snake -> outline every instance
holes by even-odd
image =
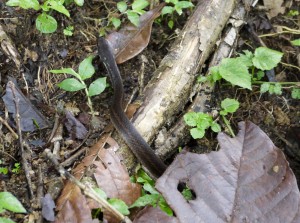
[[[157,179],[163,174],[167,167],[161,159],[156,155],[154,151],[137,130],[128,118],[125,113],[123,108],[124,90],[122,79],[115,58],[112,48],[108,40],[103,37],[99,37],[97,42],[98,54],[100,60],[104,65],[108,73],[111,83],[114,92],[112,98],[111,102],[109,106],[110,113],[110,117],[111,121],[118,132],[124,140],[138,160],[143,166],[149,174],[153,177]]]

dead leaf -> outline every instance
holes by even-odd
[[[156,223],[160,222],[167,223],[177,223],[179,222],[177,218],[168,216],[168,215],[159,208],[157,206],[156,208],[149,206],[151,207],[146,207],[141,211],[138,214],[135,218],[133,222],[134,223]]]
[[[23,131],[32,131],[36,130],[38,125],[39,130],[45,128],[49,126],[49,122],[48,121],[37,109],[30,101],[30,100],[26,98],[18,87],[11,81],[10,80],[7,84],[6,89],[6,93],[2,98],[9,113],[12,113],[14,118],[15,118],[16,114],[16,108],[15,101],[17,100],[19,108],[20,122],[22,132]]]
[[[44,198],[43,196],[41,199],[42,209],[42,216],[48,221],[54,221],[55,219],[55,215],[54,211],[55,207],[55,204],[50,194],[46,194]]]
[[[284,2],[284,0],[263,0],[264,4],[264,5],[268,11],[267,14],[268,18],[270,19],[276,16],[281,13],[283,14],[285,11],[285,7],[282,6]]]
[[[133,203],[136,198],[140,196],[141,188],[135,184],[131,183],[129,176],[124,166],[120,164],[120,160],[113,151],[118,148],[116,142],[108,135],[103,135],[99,141],[89,150],[89,154],[84,158],[80,164],[75,167],[72,173],[75,177],[80,180],[87,174],[90,176],[94,175],[97,180],[98,184],[97,186],[104,190],[108,196],[117,196],[113,198],[120,198],[129,204]],[[88,222],[92,219],[86,217],[91,215],[91,209],[100,207],[100,205],[85,198],[78,187],[68,181],[57,202],[58,218],[57,222],[61,223],[66,222]],[[66,221],[62,216],[68,216],[71,212],[73,217],[72,221]],[[104,217],[111,219],[113,218],[104,212]],[[82,211],[78,212],[78,208],[82,207]],[[87,220],[82,221],[82,218],[86,218]],[[112,219],[108,222],[113,223]],[[74,215],[75,211],[77,215]]]
[[[195,154],[187,152],[179,155],[176,159],[157,182],[156,187],[163,195],[168,203],[175,212],[178,219],[183,223],[212,222],[216,223],[235,222],[275,222],[296,223],[300,221],[299,203],[300,205],[299,192],[295,177],[290,168],[282,151],[277,148],[263,131],[257,126],[250,122],[243,122],[239,124],[240,132],[235,138],[231,138],[223,133],[218,134],[218,138],[221,148],[219,151],[206,154]],[[194,191],[196,198],[187,202],[177,189],[178,182],[185,182]]]
[[[163,2],[162,4],[140,16],[140,22],[138,27],[137,27],[130,23],[122,28],[117,32],[114,32],[108,35],[106,39],[108,40],[114,50],[116,61],[119,65],[120,64],[132,58],[137,55],[145,48],[146,48],[149,42],[152,28],[153,21],[160,15],[161,10],[165,4]]]
[[[74,116],[70,111],[66,111],[66,120],[65,125],[67,129],[70,134],[72,139],[76,139],[74,138],[80,139],[84,139],[88,133],[88,131],[82,123],[74,117]]]

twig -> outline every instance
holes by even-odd
[[[15,105],[15,111],[16,109],[15,115],[15,119],[18,133],[19,139],[19,143],[21,155],[21,160],[28,186],[30,201],[33,197],[33,191],[31,187],[31,178],[29,172],[29,168],[27,164],[27,160],[25,159],[23,143],[22,134],[20,123],[19,106],[19,98],[16,97],[15,91],[15,87],[12,81],[8,83],[12,91],[14,99]]]
[[[38,171],[38,177],[37,198],[37,202],[39,206],[40,209],[42,206],[41,202],[42,203],[41,199],[44,195],[43,188],[44,184],[43,183],[43,176],[41,168],[41,167],[39,164]],[[41,212],[39,212],[39,217],[38,215],[37,222],[35,223],[43,223],[43,218]]]
[[[45,155],[46,153],[48,159],[53,163],[56,169],[60,174],[62,177],[66,178],[79,187],[83,192],[85,194],[99,203],[103,208],[104,209],[112,214],[116,217],[117,217],[119,221],[122,221],[127,223],[131,223],[131,220],[127,217],[123,215],[113,207],[104,199],[99,196],[91,187],[82,183],[71,174],[65,170],[57,160],[55,155],[51,153],[50,149],[45,149]]]
[[[0,122],[6,126],[8,130],[12,133],[16,140],[17,138],[18,140],[18,135],[10,126],[7,122],[6,120],[2,119],[2,117],[0,117]]]

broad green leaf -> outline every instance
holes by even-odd
[[[182,15],[183,11],[182,12],[182,8],[181,8],[176,5],[174,7],[175,11],[179,14],[177,15]]]
[[[132,9],[135,10],[141,10],[148,6],[149,4],[150,3],[146,0],[134,0],[133,4],[132,5]]]
[[[128,209],[128,207],[124,201],[119,199],[113,198],[109,200],[108,199],[108,203],[111,205],[121,213],[124,215],[129,215],[130,213]]]
[[[298,88],[293,88],[292,91],[291,95],[293,99],[300,99],[300,89]]]
[[[121,20],[119,18],[113,17],[111,18],[110,19],[110,20],[115,28],[119,28],[121,24]]]
[[[161,195],[159,194],[146,194],[146,195],[139,197],[130,207],[130,208],[137,207],[143,207],[147,205],[150,205],[155,206],[157,202]]]
[[[280,61],[282,56],[283,56],[283,53],[264,47],[260,47],[255,50],[253,61],[253,65],[257,68],[263,70],[270,70],[277,66]]]
[[[19,201],[14,195],[9,192],[0,192],[0,204],[1,208],[3,208],[10,211],[17,213],[26,213],[26,211],[22,204]]]
[[[67,16],[68,17],[70,17],[69,11],[64,7],[66,6],[64,6],[62,1],[51,0],[47,0],[44,4],[45,5],[49,8],[50,8],[59,12]]]
[[[219,68],[218,66],[215,66],[211,67],[209,71],[210,73],[211,74],[207,77],[210,82],[215,83],[217,81],[222,79],[222,76],[220,75]]]
[[[77,78],[81,80],[81,78],[79,74],[75,72],[72,68],[63,68],[65,69],[53,70],[49,70],[49,72],[56,74],[68,74],[72,75]]]
[[[117,7],[120,12],[123,13],[127,10],[127,5],[125,1],[121,1],[117,3]]]
[[[198,117],[196,113],[194,112],[188,112],[190,113],[186,113],[184,116],[184,120],[187,125],[193,127],[197,125],[197,117]]]
[[[233,99],[225,98],[227,99],[225,99],[221,102],[221,106],[223,109],[224,110],[229,113],[234,113],[239,107],[239,102],[237,100]]]
[[[250,51],[246,50],[242,52],[244,52],[244,54],[240,54],[240,56],[236,58],[239,62],[239,63],[243,64],[248,67],[251,67],[253,65],[252,60],[253,56],[254,56]]]
[[[40,5],[38,1],[39,0],[10,0],[6,2],[6,5],[9,6],[18,6],[24,9],[28,9],[32,8],[33,9],[38,10],[40,9]]]
[[[296,46],[300,46],[300,39],[296,39],[296,40],[291,41],[292,45]]]
[[[52,16],[45,14],[47,13],[41,13],[36,19],[36,27],[40,32],[45,33],[52,33],[56,31],[57,27],[57,22]]]
[[[183,9],[185,8],[189,8],[194,6],[191,2],[187,1],[179,1],[176,5],[176,7]]]
[[[159,194],[157,190],[151,185],[147,182],[147,184],[146,182],[143,186],[143,189],[151,194]]]
[[[165,199],[161,196],[159,200],[158,205],[162,211],[164,211],[167,215],[172,216],[173,216],[173,212],[169,205],[167,203]]]
[[[164,6],[161,12],[161,14],[162,16],[166,14],[172,14],[174,10],[174,8],[170,6]]]
[[[15,223],[15,221],[11,220],[12,219],[0,217],[0,223]]]
[[[105,89],[106,87],[106,77],[101,77],[103,78],[99,78],[92,82],[89,87],[88,92],[90,97],[101,94]]]
[[[197,115],[198,116],[197,119],[197,128],[200,129],[204,129],[204,130],[208,128],[209,128],[210,124],[211,126],[212,121],[213,121],[211,116],[202,112],[198,112]]]
[[[268,91],[269,91],[270,85],[270,83],[266,82],[265,82],[261,85],[260,89],[260,93],[264,93]]]
[[[94,191],[102,198],[106,200],[107,199],[107,195],[106,194],[102,189],[98,188],[93,188]]]
[[[78,79],[72,78],[68,78],[64,80],[58,84],[57,85],[57,86],[66,91],[70,91],[71,92],[77,91],[85,88],[86,87],[85,84],[82,83],[77,80]]]
[[[135,12],[131,11],[133,10],[129,10],[125,13],[127,13],[128,18],[130,22],[136,26],[139,26],[139,15]]]
[[[283,94],[282,93],[282,87],[280,83],[276,83],[274,86],[274,90],[273,88],[274,92],[274,94],[279,95]]]
[[[203,129],[196,128],[192,128],[190,131],[191,136],[195,139],[199,139],[204,137],[203,136],[205,135],[205,130]]]
[[[219,72],[222,77],[223,78],[232,84],[235,85],[245,88],[252,90],[251,89],[251,77],[248,71],[248,69],[244,64],[240,64],[238,59],[233,58],[227,58],[222,60],[221,64],[219,67]]]
[[[94,57],[94,56],[90,55],[92,56],[90,56],[86,58],[80,63],[79,67],[78,72],[81,78],[81,80],[84,80],[90,78],[95,72],[94,66],[92,65],[92,61]]]
[[[221,128],[219,124],[215,122],[212,122],[211,127],[212,131],[217,133],[221,131]]]
[[[75,3],[79,6],[83,6],[84,2],[84,0],[74,0]]]

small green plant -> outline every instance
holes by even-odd
[[[94,115],[95,114],[92,103],[91,98],[93,96],[101,94],[105,89],[106,87],[106,77],[102,77],[97,79],[91,83],[88,88],[85,82],[88,79],[92,77],[95,72],[95,70],[92,64],[93,56],[88,56],[90,57],[85,58],[79,65],[78,73],[76,72],[71,68],[66,68],[58,70],[50,70],[50,72],[57,74],[69,74],[76,78],[68,78],[59,83],[57,86],[66,91],[73,92],[78,91],[84,89],[87,99],[87,103],[91,111],[92,115]]]
[[[233,84],[247,89],[252,90],[252,85],[255,84],[261,85],[260,92],[263,93],[268,92],[271,94],[282,94],[282,85],[291,85],[293,89],[296,88],[299,83],[297,82],[266,82],[261,80],[264,76],[264,71],[273,69],[277,66],[281,59],[283,53],[264,47],[258,47],[254,53],[247,50],[242,54],[235,58],[226,58],[222,60],[221,64],[210,69],[210,74],[206,77],[200,76],[198,79],[199,82],[208,81],[214,83],[219,80],[223,79]]]
[[[26,213],[26,211],[24,207],[23,206],[14,195],[9,192],[0,192],[0,213],[2,213],[6,210],[16,213]],[[13,223],[15,222],[8,218],[6,218],[0,217],[0,222],[9,223]]]
[[[296,16],[300,15],[299,14],[299,11],[297,10],[290,10],[287,15],[291,17]]]
[[[70,13],[69,12],[65,7],[64,5],[65,1],[63,0],[47,0],[40,4],[38,0],[8,0],[6,3],[7,6],[15,6],[20,7],[24,9],[33,9],[37,11],[43,11],[37,16],[36,21],[36,27],[40,32],[45,33],[52,33],[56,31],[57,27],[57,22],[54,17],[53,17],[47,13],[51,10],[54,10],[65,15],[65,16],[70,17]],[[82,6],[84,2],[84,0],[76,0],[74,1],[77,5]]]
[[[209,114],[208,114],[201,112],[190,112],[186,114],[185,113],[184,118],[185,122],[188,126],[193,127],[190,131],[191,136],[195,139],[203,138],[205,134],[205,131],[210,127],[212,131],[217,133],[221,131],[221,126],[217,123],[217,119],[213,121],[213,117]],[[233,137],[234,135],[228,120],[225,116],[230,113],[234,113],[239,107],[239,103],[237,100],[233,99],[225,98],[221,103],[221,110],[219,113],[230,132]]]
[[[13,169],[12,167],[12,172],[18,174],[19,173],[21,168],[21,164],[19,163],[15,163]]]
[[[73,35],[74,27],[72,26],[67,26],[63,31],[64,35],[67,36],[72,36]]]
[[[137,179],[136,177],[136,182],[142,184],[143,186],[142,196],[137,199],[130,207],[130,208],[139,207],[143,207],[147,205],[150,205],[154,207],[158,206],[163,211],[170,216],[173,216],[173,212],[171,208],[170,208],[161,194],[155,189],[154,184],[155,186],[155,181],[148,176],[141,168],[138,172]]]
[[[6,167],[0,167],[0,173],[4,174],[4,175],[8,174],[8,168]],[[0,160],[0,165],[3,164],[2,160]]]
[[[185,9],[190,8],[194,6],[190,1],[189,1],[171,0],[165,0],[166,3],[170,3],[162,9],[161,16],[167,15],[171,16],[169,18],[168,25],[170,29],[172,29],[174,25],[174,12],[176,11],[178,15],[180,15],[184,12],[181,10]]]

